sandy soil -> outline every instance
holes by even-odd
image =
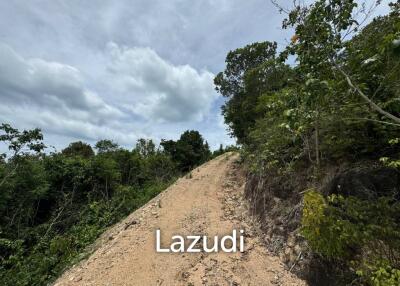
[[[246,203],[243,199],[244,180],[237,168],[237,154],[227,153],[203,165],[191,172],[192,175],[180,179],[154,199],[102,235],[96,244],[96,249],[90,257],[67,271],[54,283],[58,286],[75,285],[219,285],[306,285],[305,283],[287,271],[279,259],[268,252],[263,244],[257,227],[248,214]],[[245,229],[245,251],[241,253],[157,253],[155,249],[155,229],[160,229],[162,234],[162,246],[170,245],[172,235],[188,235],[199,234],[211,236],[231,234],[233,229]]]

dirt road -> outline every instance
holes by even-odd
[[[252,222],[246,211],[246,204],[242,197],[244,180],[236,168],[237,154],[227,153],[203,165],[191,172],[191,176],[182,178],[143,207],[139,209],[104,234],[97,243],[97,250],[86,260],[69,270],[56,281],[56,286],[73,285],[192,285],[305,285],[305,283],[286,271],[278,258],[268,253],[262,243],[256,227]],[[157,253],[155,245],[155,229],[160,229],[162,234],[161,239],[162,245],[170,245],[172,235],[185,235],[202,234],[210,237],[231,234],[233,229],[245,229],[245,251],[241,253]]]

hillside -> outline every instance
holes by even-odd
[[[269,253],[266,249],[257,226],[252,220],[247,211],[247,203],[243,200],[244,178],[237,164],[238,155],[232,153],[227,153],[193,170],[190,175],[182,178],[144,206],[104,233],[97,242],[93,254],[87,259],[66,272],[54,283],[58,286],[71,285],[266,285],[306,285],[288,272],[278,258]],[[203,253],[156,253],[155,248],[155,229],[160,229],[162,233],[161,243],[165,246],[173,235],[205,234],[209,236],[231,234],[233,229],[245,229],[245,251],[241,253],[225,253],[221,252],[209,254]]]

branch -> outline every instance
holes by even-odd
[[[390,119],[399,124],[400,124],[400,118],[395,116],[392,114],[384,110],[370,99],[367,95],[365,95],[363,91],[353,83],[349,75],[335,63],[334,64],[336,68],[345,78],[349,86],[357,92],[372,108],[373,109],[382,115]]]
[[[366,118],[342,118],[342,120],[358,120],[369,121],[373,122],[380,123],[393,126],[400,127],[400,124],[392,123],[384,121],[372,119]]]
[[[280,12],[284,12],[285,14],[289,15],[290,11],[289,9],[285,9],[284,7],[279,4],[278,4],[276,0],[270,0],[270,1]]]
[[[73,195],[75,191],[75,187],[74,187],[71,195],[71,199],[69,201],[68,196],[68,194],[63,196],[65,200],[64,204],[60,207],[56,216],[52,221],[49,226],[45,233],[42,237],[42,239],[46,238],[47,236],[50,232],[53,227],[57,222],[57,221],[60,217],[64,211],[68,204],[72,203]]]

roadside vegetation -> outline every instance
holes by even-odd
[[[86,255],[85,250],[104,230],[144,204],[173,182],[177,177],[208,160],[212,156],[207,143],[197,131],[185,131],[178,141],[163,141],[158,148],[152,140],[139,139],[132,150],[128,150],[109,140],[100,140],[93,147],[83,142],[74,142],[60,152],[44,152],[46,148],[41,131],[37,129],[20,131],[7,124],[1,124],[0,129],[0,142],[9,150],[0,157],[0,285],[46,285],[59,275],[63,270]]]
[[[226,58],[226,69],[215,77],[216,90],[227,99],[222,111],[233,136],[243,145],[243,155],[249,172],[246,193],[255,211],[260,217],[273,249],[286,257],[285,247],[293,246],[293,241],[300,246],[292,256],[289,250],[287,262],[290,269],[307,278],[313,285],[400,285],[400,186],[399,182],[400,152],[400,5],[398,1],[390,4],[390,14],[373,19],[369,18],[375,6],[368,2],[347,0],[327,1],[319,0],[306,7],[295,0],[292,8],[278,7],[286,16],[282,28],[293,30],[293,36],[285,49],[279,52],[275,41],[254,43],[230,52]]]

